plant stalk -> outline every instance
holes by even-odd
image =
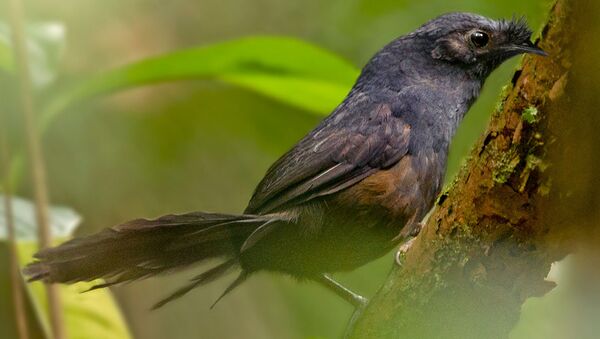
[[[19,339],[28,339],[29,337],[27,322],[23,297],[24,293],[23,289],[22,280],[19,267],[19,257],[16,242],[15,228],[12,204],[12,191],[10,181],[10,156],[6,139],[6,134],[2,131],[0,143],[1,163],[3,169],[2,174],[4,178],[3,190],[4,194],[5,223],[7,228],[7,233],[9,252],[10,279],[12,288],[13,310],[14,310],[17,333]]]
[[[39,135],[35,119],[34,98],[25,35],[22,2],[18,0],[9,0],[13,48],[19,80],[21,107],[24,120],[24,126],[27,145],[31,166],[30,170],[35,204],[36,218],[38,226],[40,248],[50,247],[52,239],[49,225],[48,204],[48,192],[45,169]],[[63,320],[62,307],[57,287],[53,285],[46,285],[51,329],[55,339],[62,339],[66,338]]]

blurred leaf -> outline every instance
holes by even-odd
[[[109,289],[96,290],[86,293],[82,293],[101,281],[95,281],[93,282],[79,283],[71,285],[59,285],[59,289],[62,300],[66,331],[70,339],[88,339],[92,333],[94,338],[103,338],[126,339],[131,337],[124,319]],[[46,327],[48,326],[47,308],[47,301],[45,291],[41,282],[28,284],[28,289],[33,297],[35,308],[40,314],[44,314],[43,320]],[[37,249],[37,244],[30,242],[23,242],[19,244],[20,256],[23,265],[27,264]]]
[[[130,338],[126,324],[109,290],[100,290],[81,294],[99,281],[69,285],[60,285],[59,289],[62,299],[66,328],[69,338],[88,338],[91,333],[97,338]],[[22,265],[26,265],[37,250],[37,228],[33,203],[24,199],[13,197],[13,210],[20,257]],[[48,329],[47,302],[43,283],[37,282],[27,285],[27,290],[24,296],[28,312],[30,332],[39,334],[33,337],[43,337],[43,331],[39,329],[39,319]],[[80,216],[71,209],[63,207],[53,207],[49,210],[53,237],[64,240],[70,237],[81,220]],[[11,292],[8,269],[0,271],[0,296]],[[0,217],[0,250],[6,247],[6,226],[4,217]],[[11,297],[6,297],[0,303],[0,309],[11,309]],[[4,250],[0,252],[0,266],[4,263],[8,263],[8,251]],[[4,196],[0,195],[0,216],[4,216]],[[4,317],[0,317],[0,325],[2,322]]]
[[[292,105],[321,114],[328,113],[343,99],[358,75],[358,70],[346,61],[327,51],[305,42],[291,38],[277,37],[249,37],[242,39],[201,47],[178,51],[147,59],[110,71],[98,74],[71,87],[56,96],[46,108],[42,123],[44,125],[50,121],[53,116],[72,104],[98,95],[110,93],[118,90],[162,82],[189,79],[204,79],[219,80],[241,86]]]
[[[12,197],[13,211],[16,227],[16,235],[17,241],[35,241],[38,234],[33,202],[17,197]],[[50,225],[53,237],[58,238],[66,238],[72,235],[73,232],[82,219],[74,210],[64,207],[51,207],[49,212],[50,218]],[[0,241],[7,239],[7,229],[4,217],[0,217]],[[4,216],[5,215],[4,196],[0,194],[0,216]]]
[[[0,338],[17,338],[16,317],[14,310],[13,299],[13,284],[10,278],[10,258],[8,242],[4,241],[0,241]],[[30,338],[48,338],[49,336],[42,322],[39,312],[37,312],[31,295],[27,289],[22,289],[24,312]],[[25,286],[25,282],[21,279],[21,286]]]
[[[360,14],[365,16],[379,18],[383,16],[389,16],[396,11],[400,11],[405,10],[405,8],[409,3],[409,1],[403,0],[381,0],[377,1],[359,0],[358,7]]]
[[[45,22],[43,23],[34,23],[28,24],[26,28],[27,48],[30,65],[30,69],[33,83],[37,88],[46,86],[56,78],[59,66],[59,62],[63,53],[66,43],[65,35],[66,30],[62,23],[54,22]],[[0,21],[0,69],[10,72],[14,71],[14,64],[11,45],[10,29],[6,23]]]
[[[341,85],[327,81],[320,81],[316,79],[308,79],[292,76],[282,75],[254,74],[249,73],[245,74],[240,73],[233,75],[225,75],[221,77],[222,80],[243,87],[248,88],[267,95],[282,102],[317,113],[328,113],[336,107],[342,100],[349,90],[350,86]]]
[[[27,26],[28,49],[29,53],[32,78],[34,84],[38,87],[46,86],[56,78],[59,68],[59,64],[66,45],[66,30],[64,24],[57,22],[46,22],[42,23],[32,23]]]
[[[0,70],[7,72],[13,72],[13,61],[12,50],[9,43],[8,37],[0,32]]]

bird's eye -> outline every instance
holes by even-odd
[[[470,38],[473,45],[479,48],[485,47],[489,42],[489,35],[486,33],[481,31],[477,31],[472,33]]]

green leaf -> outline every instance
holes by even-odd
[[[341,101],[352,85],[358,75],[358,70],[346,61],[327,51],[305,42],[291,38],[277,37],[250,37],[242,39],[201,47],[178,51],[147,59],[109,71],[98,74],[73,85],[57,95],[46,108],[42,123],[44,125],[65,108],[77,102],[96,96],[134,87],[164,82],[191,79],[203,79],[218,80],[244,87],[288,104],[321,114],[328,113]]]
[[[36,241],[38,233],[34,210],[34,206],[31,201],[16,197],[12,197],[13,213],[16,226],[16,237],[17,241]],[[49,211],[50,223],[51,231],[54,238],[65,238],[70,237],[77,226],[81,222],[81,218],[74,210],[64,207],[51,207]],[[4,217],[5,213],[4,196],[0,194],[0,240],[7,240],[7,230],[6,221]]]
[[[82,293],[101,281],[85,282],[72,285],[60,285],[59,290],[62,300],[66,331],[70,338],[88,338],[91,332],[97,338],[109,338],[126,339],[130,337],[126,324],[109,290],[98,290],[87,293]],[[37,232],[33,202],[13,196],[13,211],[21,265],[25,265],[32,260],[32,256],[37,250],[37,244],[35,240]],[[48,329],[47,301],[42,282],[29,283],[23,295],[25,303],[29,330],[33,337],[47,337]],[[12,312],[12,295],[13,291],[8,272],[9,253],[6,238],[6,229],[4,203],[4,196],[0,195],[0,268],[7,267],[0,270],[0,311]],[[71,209],[63,207],[52,207],[49,212],[53,237],[64,240],[70,237],[81,220],[80,216]],[[0,316],[0,338],[6,338],[15,337],[14,319]]]
[[[124,319],[112,295],[108,289],[104,289],[83,293],[102,281],[76,283],[72,285],[59,285],[59,291],[62,301],[66,331],[70,339],[81,338],[89,338],[91,333],[96,338],[104,338],[127,339],[131,337]],[[35,282],[27,285],[37,312],[42,315],[42,322],[48,329],[47,300],[43,283]],[[19,243],[20,257],[23,265],[27,264],[37,249],[36,243]]]
[[[348,92],[349,87],[326,81],[321,81],[317,79],[307,79],[298,77],[281,75],[255,74],[243,74],[223,75],[221,79],[232,84],[251,89],[257,92],[262,93],[282,102],[317,113],[328,113],[336,107]]]

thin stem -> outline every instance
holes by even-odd
[[[1,163],[3,170],[4,183],[3,187],[4,195],[5,222],[7,229],[10,263],[10,278],[12,290],[13,307],[18,337],[20,339],[28,339],[29,335],[23,297],[24,294],[22,282],[23,283],[19,267],[19,259],[16,242],[14,219],[12,205],[12,192],[10,182],[10,170],[9,161],[10,157],[5,133],[1,133],[0,141]]]
[[[45,171],[45,166],[35,119],[34,103],[32,85],[24,29],[22,4],[20,0],[10,0],[10,13],[15,60],[19,77],[21,106],[24,119],[25,134],[27,139],[28,153],[30,159],[32,180],[34,191],[35,208],[39,234],[39,242],[40,248],[45,248],[51,245],[51,236],[48,213],[48,192]],[[61,302],[56,285],[46,285],[49,309],[49,316],[53,334],[55,339],[65,339],[65,331],[63,323]]]

